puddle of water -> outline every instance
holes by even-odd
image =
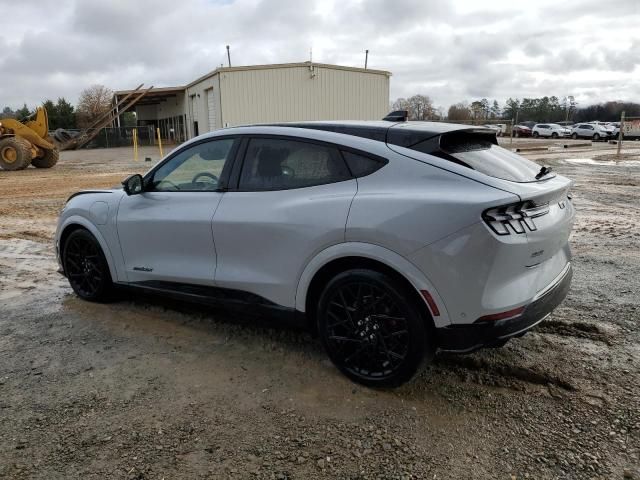
[[[572,159],[565,159],[564,162],[571,163],[608,166],[621,166],[625,167],[630,166],[640,166],[640,161],[634,160],[624,160],[617,163],[612,161],[597,161],[592,159],[586,158],[574,158]]]
[[[51,298],[65,293],[66,280],[57,273],[57,266],[52,245],[48,243],[42,243],[29,240],[15,238],[0,241],[0,307],[15,307],[29,303],[31,297],[25,294],[31,292]]]

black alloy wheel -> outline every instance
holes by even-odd
[[[72,288],[77,295],[86,300],[99,302],[109,299],[111,291],[112,283],[107,263],[101,248],[94,236],[86,230],[79,229],[71,233],[65,243],[63,253],[63,261],[64,271]]]
[[[332,362],[346,375],[353,380],[368,386],[381,387],[396,387],[407,381],[417,372],[425,357],[431,358],[434,352],[433,335],[427,335],[432,320],[423,317],[413,299],[400,283],[385,275],[371,270],[358,269],[340,273],[330,281],[321,295],[317,313],[318,329],[322,342]]]

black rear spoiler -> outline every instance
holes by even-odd
[[[383,121],[398,122],[404,122],[408,121],[408,111],[406,110],[397,110],[399,111],[395,111],[391,112],[386,116],[382,119]]]

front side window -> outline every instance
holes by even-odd
[[[338,151],[332,147],[293,140],[265,138],[255,138],[250,140],[247,149],[240,179],[240,190],[280,190],[306,187],[343,181],[352,178]]]
[[[235,139],[227,138],[199,143],[178,153],[154,172],[149,190],[154,191],[216,191],[219,187],[219,181],[224,167],[230,156]]]

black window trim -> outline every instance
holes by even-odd
[[[143,184],[144,188],[143,193],[151,193],[155,192],[166,193],[218,193],[228,191],[229,179],[233,165],[237,162],[238,152],[242,139],[241,135],[235,134],[221,136],[209,137],[193,142],[183,146],[168,156],[156,165],[148,172],[143,176]],[[173,159],[187,150],[202,144],[220,140],[227,140],[232,138],[234,141],[218,181],[218,188],[215,190],[161,190],[161,191],[149,189],[154,176],[157,170]]]
[[[257,192],[294,190],[338,183],[363,177],[363,176],[356,177],[349,167],[341,151],[346,151],[369,158],[382,163],[381,167],[368,174],[369,175],[378,171],[386,165],[390,161],[388,159],[351,147],[336,143],[303,137],[277,134],[243,134],[242,141],[236,155],[236,160],[233,167],[226,191],[243,192]],[[250,140],[260,138],[295,141],[312,144],[334,149],[337,156],[343,163],[347,172],[349,172],[349,177],[339,181],[332,181],[306,186],[286,188],[274,188],[250,189],[240,188],[240,181],[243,168],[245,164],[248,147]]]

